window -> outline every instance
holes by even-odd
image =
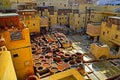
[[[94,18],[94,15],[91,15],[91,18]]]
[[[35,17],[36,16],[32,15],[32,19],[35,19]]]
[[[48,4],[51,5],[51,3]]]
[[[117,36],[116,34],[115,39],[118,39],[118,35]]]
[[[109,31],[107,31],[107,34],[109,34]]]
[[[120,23],[117,28],[119,31],[120,29]]]
[[[35,26],[35,24],[32,25]]]
[[[66,4],[64,4],[64,7],[66,7]]]
[[[105,32],[103,32],[103,35],[105,35]]]
[[[61,18],[58,19],[61,20]]]
[[[108,19],[106,23],[107,28],[108,27],[112,27],[112,20],[110,19]]]
[[[13,56],[14,58],[18,57],[18,54],[14,54]]]
[[[50,17],[49,20],[50,22]]]
[[[45,2],[43,2],[43,6],[45,6]]]
[[[20,20],[24,20],[23,17],[20,17]]]
[[[29,16],[25,16],[25,19],[28,20],[29,18]]]

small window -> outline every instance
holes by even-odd
[[[109,34],[109,31],[107,31],[107,34]]]
[[[20,17],[20,20],[23,20],[23,17]]]
[[[36,16],[32,15],[32,19],[35,19],[35,17]]]
[[[105,32],[103,32],[103,35],[105,35]]]
[[[18,54],[14,54],[13,56],[14,58],[18,57]]]
[[[29,16],[24,17],[26,18],[27,21],[29,18]]]
[[[61,20],[61,18],[58,19]]]
[[[64,4],[64,7],[66,7],[66,4]]]
[[[51,3],[48,4],[51,5]]]
[[[35,24],[32,25],[35,26]]]
[[[118,39],[118,35],[117,36],[116,34],[115,39]]]
[[[120,30],[120,25],[118,25],[117,29]]]
[[[94,15],[91,15],[91,18],[94,18]]]
[[[50,22],[50,17],[49,20]]]

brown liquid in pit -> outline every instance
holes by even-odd
[[[44,63],[43,66],[46,67],[50,67],[50,64],[48,63]]]

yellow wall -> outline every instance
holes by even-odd
[[[16,41],[12,40],[11,40],[10,36],[10,32],[8,31],[4,32],[3,35],[3,36],[5,39],[7,47],[11,52],[11,54],[12,58],[16,73],[17,77],[18,80],[25,80],[25,78],[31,74],[34,74],[33,65],[32,54],[30,40],[29,29],[23,29],[22,31],[21,29],[23,38],[22,40],[14,40]],[[11,31],[12,32],[15,30]]]
[[[42,6],[43,6],[43,3],[45,3],[44,7],[45,6],[55,6],[55,9],[61,8],[67,8],[68,6],[68,0],[58,0],[60,1],[54,0],[37,0],[33,2],[37,3],[37,5]],[[66,7],[65,6],[66,4]]]
[[[17,80],[16,74],[14,69],[12,59],[10,53],[11,52],[6,50],[4,51],[0,51],[0,80]]]
[[[90,21],[91,20],[93,22],[101,22],[102,20],[102,13],[98,11],[95,11],[91,13]]]
[[[79,6],[79,10],[83,12],[84,10],[85,12],[85,7],[90,8],[88,7],[93,7],[95,5],[91,4],[80,4]]]
[[[106,26],[106,22],[103,22],[101,26],[100,39],[101,41],[110,45],[111,44],[110,40],[114,38],[117,31],[117,26],[113,24],[112,27],[108,27]],[[104,33],[104,34],[103,35],[103,33]]]
[[[48,18],[51,20],[49,20],[50,26],[53,26],[57,24],[57,15],[58,17],[57,12],[54,12],[54,14],[52,16],[49,12],[48,14]]]
[[[101,25],[100,40],[101,42],[107,43],[110,46],[110,48],[115,48],[116,46],[120,46],[120,30],[118,29],[118,25],[112,24],[111,26],[106,25],[107,23],[106,22],[102,22],[102,25]],[[116,55],[110,54],[110,58],[117,58],[120,57],[120,47],[119,47],[119,51],[116,53]],[[112,23],[111,21],[110,23]],[[117,37],[116,36],[117,36]],[[115,53],[114,54],[115,54]]]
[[[58,23],[60,23],[64,25],[68,24],[68,16],[63,14],[62,15],[58,15]]]
[[[44,16],[43,16],[41,17],[40,18],[41,22],[40,23],[40,27],[46,27],[46,29],[48,29],[48,25],[49,27],[48,22],[48,17]]]
[[[79,29],[84,26],[83,25],[82,22],[83,24],[82,19],[81,16],[82,18],[82,16],[76,13],[77,14],[70,13],[69,18],[70,20],[69,21],[70,25],[74,27],[76,31],[77,30]]]
[[[28,27],[31,33],[32,32],[40,32],[40,17],[37,15],[35,15],[35,18],[33,18],[30,16],[29,15],[29,19],[24,18],[26,17],[25,15],[23,20],[21,20],[25,23],[26,27]]]
[[[99,46],[95,44],[91,44],[90,48],[91,52],[96,58],[96,59],[100,59],[100,57],[105,56],[106,56],[106,59],[109,58],[110,54],[110,49],[107,45]]]
[[[50,80],[84,80],[83,76],[81,76],[79,72],[74,69],[70,69],[65,71],[52,75],[51,77],[50,75]]]

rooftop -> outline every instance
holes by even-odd
[[[7,13],[3,14],[0,14],[0,18],[7,17],[18,16],[20,16],[18,14],[14,13]]]
[[[112,16],[108,18],[119,19],[120,21],[120,17],[115,16]]]

